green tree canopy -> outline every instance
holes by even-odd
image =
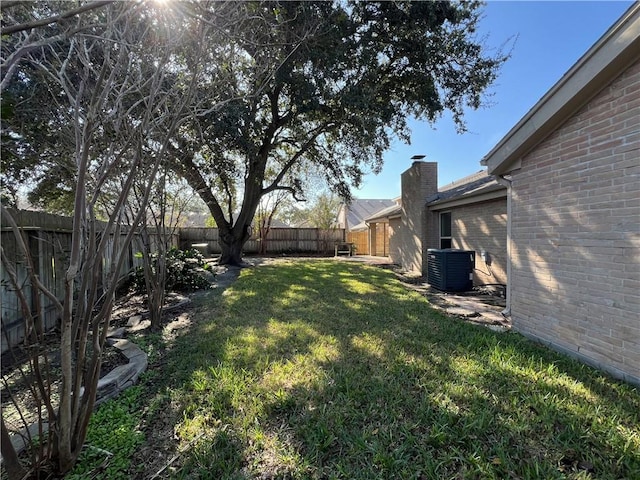
[[[463,114],[466,108],[479,108],[484,94],[507,56],[499,52],[492,56],[474,35],[481,3],[439,2],[254,2],[243,5],[249,20],[225,32],[232,41],[226,48],[234,51],[234,63],[217,66],[225,72],[227,101],[221,109],[202,110],[176,140],[174,168],[184,176],[207,204],[220,229],[223,263],[240,263],[242,246],[249,237],[249,227],[262,196],[277,190],[285,190],[296,196],[302,195],[300,174],[309,163],[319,166],[332,190],[348,200],[351,187],[360,185],[364,173],[380,171],[385,153],[394,137],[409,142],[408,118],[416,118],[433,122],[445,109],[450,110],[460,130],[464,130]],[[226,204],[242,206],[235,219]]]

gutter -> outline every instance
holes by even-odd
[[[369,255],[371,252],[371,237],[370,224],[366,219],[362,222],[365,224],[367,228],[366,233],[367,231],[367,243],[369,251]]]
[[[504,317],[509,318],[511,317],[511,302],[512,278],[512,180],[505,177],[505,175],[495,175],[494,177],[496,181],[507,188],[507,275],[506,298],[506,308],[501,312]]]
[[[434,211],[487,201],[497,199],[504,198],[505,194],[504,190],[501,185],[496,185],[490,188],[487,188],[478,193],[471,194],[452,197],[453,198],[436,199],[426,203],[427,208]]]

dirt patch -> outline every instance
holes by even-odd
[[[23,349],[13,349],[13,353],[6,354],[7,364],[3,357],[2,374],[1,401],[3,417],[10,431],[17,432],[38,420],[38,408],[41,403],[29,388],[36,373],[30,364],[27,352]],[[52,398],[55,404],[61,388],[59,338],[55,333],[46,336],[46,349],[40,357],[40,374],[44,380],[44,385],[50,389]],[[107,346],[103,352],[100,373],[101,378],[118,366],[127,364],[128,360],[118,349]],[[44,410],[42,415],[46,417]]]

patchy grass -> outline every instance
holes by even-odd
[[[445,317],[431,309],[422,297],[403,288],[388,271],[344,262],[304,261],[244,270],[241,278],[222,296],[211,296],[196,330],[183,338],[169,366],[184,417],[176,431],[184,443],[201,436],[182,464],[177,476],[211,478],[404,478],[637,478],[640,474],[640,397],[637,391],[514,334],[499,334]]]
[[[75,467],[65,478],[70,479],[83,479],[100,477],[111,479],[127,479],[131,461],[136,449],[144,442],[144,436],[137,427],[142,418],[139,410],[141,399],[142,387],[135,386],[128,389],[116,398],[109,400],[102,405],[91,418],[86,443]]]
[[[514,334],[500,334],[447,317],[430,308],[424,297],[406,290],[388,271],[346,262],[322,261],[298,261],[244,270],[240,278],[221,295],[213,291],[196,299],[196,320],[191,331],[178,339],[161,363],[144,378],[147,421],[169,419],[179,445],[160,477],[228,479],[271,478],[318,479],[539,479],[579,479],[640,478],[640,394],[631,387]]]

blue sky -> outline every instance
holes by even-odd
[[[411,146],[398,142],[385,154],[385,165],[382,174],[366,176],[362,188],[353,192],[356,198],[393,198],[400,195],[400,174],[411,165],[410,157],[416,154],[426,155],[425,161],[438,161],[439,185],[444,185],[481,169],[480,161],[528,111],[618,19],[633,2],[627,1],[489,1],[484,8],[484,17],[480,25],[480,35],[488,35],[486,42],[489,47],[498,48],[511,38],[516,37],[511,57],[502,68],[499,77],[490,89],[492,106],[476,111],[468,111],[466,117],[468,132],[457,135],[452,119],[446,114],[433,126],[425,122],[411,122],[412,134]]]

